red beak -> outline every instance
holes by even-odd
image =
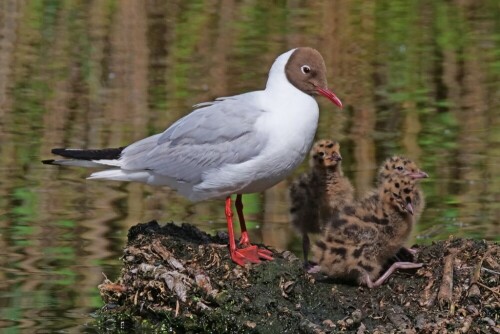
[[[342,109],[343,107],[342,103],[338,97],[331,91],[327,89],[319,88],[321,87],[316,87],[317,92],[327,98],[332,102]]]

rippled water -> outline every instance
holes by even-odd
[[[347,106],[341,112],[322,98],[318,139],[332,137],[341,142],[344,170],[360,193],[371,188],[378,164],[391,154],[404,154],[418,162],[431,177],[422,183],[428,204],[411,242],[427,243],[454,235],[500,241],[500,7],[497,1],[402,1],[230,1],[113,1],[74,2],[5,0],[0,5],[0,174],[0,328],[6,332],[86,331],[91,312],[102,305],[96,288],[106,274],[112,279],[119,273],[121,252],[129,226],[150,220],[190,222],[209,232],[226,229],[222,201],[193,204],[167,189],[155,189],[144,185],[84,180],[90,171],[41,165],[39,160],[51,158],[51,147],[118,147],[162,130],[190,110],[191,105],[214,98],[263,88],[270,65],[277,55],[300,44],[316,47],[323,54],[329,73],[329,84]],[[293,177],[263,193],[243,197],[253,240],[299,252],[298,239],[288,225],[287,187]],[[293,176],[307,170],[307,162]]]

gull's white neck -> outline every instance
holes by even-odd
[[[318,122],[319,110],[316,100],[290,83],[285,73],[285,67],[294,50],[290,50],[277,58],[270,70],[266,88],[262,93],[260,101],[262,109],[267,111],[258,121],[256,125],[263,137],[267,137],[271,144],[266,149],[266,164],[269,164],[269,169],[277,169],[281,172],[275,176],[277,180],[283,178],[296,168],[303,160],[312,145]]]
[[[271,68],[269,72],[268,80],[266,86],[266,91],[280,91],[291,86],[296,89],[288,80],[285,73],[285,67],[288,61],[292,54],[296,49],[293,49],[281,55],[276,59]]]
[[[299,118],[305,117],[307,119],[312,115],[306,115],[310,113],[314,114],[318,112],[318,107],[317,103],[313,97],[294,86],[288,79],[285,72],[285,68],[291,56],[296,49],[292,49],[278,57],[273,64],[269,72],[269,75],[264,94],[267,97],[266,102],[268,106],[274,106],[279,110],[286,113],[291,117],[296,112]]]

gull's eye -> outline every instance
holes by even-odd
[[[310,73],[311,70],[309,66],[307,65],[303,65],[302,67],[301,65],[301,69],[302,73],[306,74]]]

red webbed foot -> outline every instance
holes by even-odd
[[[260,263],[261,259],[268,260],[273,260],[272,252],[266,249],[260,248],[251,244],[248,234],[243,214],[243,206],[241,196],[239,193],[236,200],[236,205],[242,233],[239,244],[242,248],[237,248],[234,236],[233,222],[232,220],[233,214],[231,210],[231,199],[229,195],[226,199],[226,210],[225,210],[228,227],[230,256],[232,260],[237,264],[243,266],[247,263]]]
[[[243,231],[239,242],[239,245],[244,247],[246,247],[242,249],[245,249],[249,247],[257,247],[257,252],[260,259],[269,260],[273,260],[272,253],[273,255],[272,251],[270,251],[264,248],[258,248],[258,247],[251,244],[249,238],[248,233],[247,231]]]
[[[270,251],[264,248],[258,248],[258,252],[259,258],[270,261],[274,259],[272,256],[273,253]]]
[[[260,263],[259,254],[257,246],[251,246],[244,248],[240,249],[236,249],[232,251],[230,251],[231,259],[237,264],[241,266],[245,266],[246,263]]]

